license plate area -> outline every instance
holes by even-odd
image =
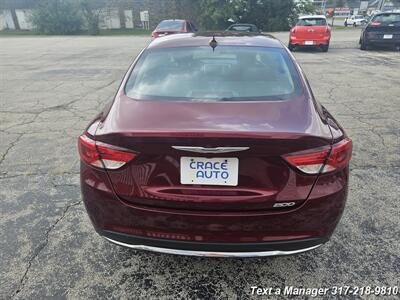
[[[383,34],[383,39],[392,39],[393,37],[393,35],[389,34],[385,34],[384,36]]]
[[[307,45],[314,45],[314,41],[305,41],[304,44]]]
[[[236,186],[238,185],[238,178],[239,158],[216,158],[194,157],[181,157],[180,162],[180,178],[181,184],[207,185]]]

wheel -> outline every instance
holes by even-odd
[[[346,20],[344,24],[346,28],[347,27],[348,27],[347,21]]]
[[[364,40],[361,40],[360,49],[361,50],[367,50],[367,45]]]
[[[324,52],[328,52],[329,48],[329,44],[325,45],[323,45],[321,46],[321,50]]]
[[[294,51],[295,49],[295,45],[294,45],[290,43],[289,42],[288,48],[290,51]]]
[[[353,26],[354,27],[358,26],[357,25],[354,21]]]

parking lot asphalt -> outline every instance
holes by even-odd
[[[238,299],[251,298],[251,286],[278,287],[293,286],[297,287],[370,286],[399,286],[400,256],[400,144],[400,52],[381,50],[364,52],[357,49],[359,34],[358,30],[338,30],[333,33],[332,47],[327,54],[317,51],[295,52],[295,56],[307,75],[317,98],[338,119],[354,142],[349,195],[346,209],[339,225],[330,242],[315,250],[295,256],[245,259],[228,259],[185,257],[134,251],[108,243],[95,233],[81,201],[79,183],[79,158],[77,152],[77,137],[95,115],[113,96],[124,73],[135,56],[150,40],[145,37],[34,37],[0,38],[0,299],[92,298],[125,299],[153,298],[174,299]],[[287,43],[288,33],[278,33],[277,37]]]

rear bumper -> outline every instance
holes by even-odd
[[[132,204],[119,199],[114,193],[106,173],[81,164],[81,184],[83,200],[90,218],[96,230],[111,242],[132,248],[168,253],[195,255],[238,256],[260,256],[292,254],[309,250],[317,247],[329,239],[341,217],[347,197],[348,168],[330,176],[320,176],[307,200],[299,207],[289,210],[232,212],[214,211],[195,211],[152,207]]]
[[[368,38],[365,40],[366,44],[370,45],[383,46],[391,46],[400,45],[400,39],[372,39]]]
[[[290,37],[290,39],[289,43],[293,45],[304,47],[314,47],[324,45],[328,45],[330,42],[330,37],[316,38],[311,38],[313,37],[307,38],[302,38]],[[312,41],[315,43],[312,45],[306,45],[306,41]]]
[[[313,238],[301,240],[286,241],[262,243],[204,243],[198,242],[176,241],[143,237],[133,236],[107,231],[99,231],[97,232],[107,240],[118,245],[134,249],[170,254],[197,256],[220,257],[254,257],[267,256],[290,255],[312,250],[320,246],[328,240],[327,238]]]

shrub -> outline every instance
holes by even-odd
[[[88,31],[89,34],[94,35],[98,35],[100,30],[99,29],[100,17],[102,9],[96,5],[96,0],[80,0],[80,7],[82,11]]]
[[[82,26],[82,17],[80,12],[80,8],[77,1],[71,0],[39,0],[37,7],[32,14],[31,21],[38,32],[45,34],[73,34],[79,32]]]

